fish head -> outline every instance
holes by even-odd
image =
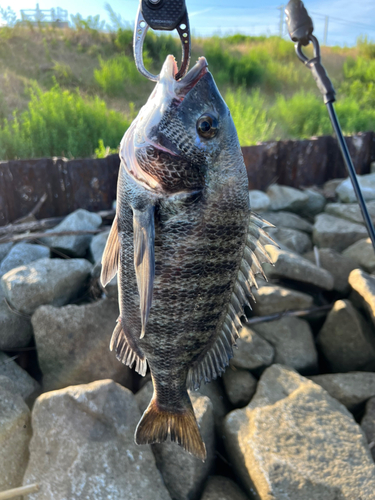
[[[206,59],[202,56],[192,69],[179,81],[174,80],[178,70],[174,56],[168,56],[161,71],[159,80],[147,102],[125,135],[120,148],[120,155],[129,173],[148,189],[165,192],[176,192],[203,188],[208,170],[217,168],[217,157],[235,148],[240,149],[236,131],[228,107],[221,96],[209,71]]]

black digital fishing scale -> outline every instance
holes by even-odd
[[[182,46],[182,62],[181,67],[175,77],[177,81],[182,78],[187,72],[189,67],[191,51],[191,41],[189,21],[185,0],[141,0],[139,6],[135,26],[133,44],[135,61],[138,71],[152,81],[158,81],[159,76],[151,74],[144,66],[143,59],[143,45],[146,34],[149,28],[156,30],[171,31],[176,29],[179,34]]]

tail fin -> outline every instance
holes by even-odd
[[[161,443],[166,441],[169,433],[172,441],[176,442],[180,445],[187,451],[203,461],[206,459],[206,448],[201,436],[191,403],[188,394],[182,410],[178,410],[173,413],[162,409],[158,407],[155,393],[149,405],[138,424],[135,434],[135,441],[137,445],[146,444]]]

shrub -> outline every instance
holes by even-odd
[[[365,83],[370,83],[375,81],[375,59],[369,60],[363,57],[357,57],[356,59],[350,58],[345,62],[344,67],[344,75],[346,79],[351,80],[359,80]]]
[[[129,54],[132,54],[133,38],[133,30],[130,28],[119,28],[117,31],[115,40],[114,42],[116,46],[119,50],[124,51]]]
[[[283,95],[278,95],[275,103],[270,110],[270,114],[277,123],[282,138],[303,138],[331,133],[331,129],[327,112],[321,98],[315,95],[301,91],[295,94],[288,99]]]
[[[170,53],[176,56],[180,56],[181,52],[181,43],[179,39],[171,35],[172,34],[167,35],[163,34],[161,35],[157,35],[151,31],[147,33],[144,44],[144,48],[149,58],[148,62],[145,59],[145,67],[147,64],[151,64],[151,61],[157,65],[158,70],[160,70],[160,65],[163,64],[166,58]]]
[[[42,92],[35,84],[31,91],[31,98],[27,110],[18,117],[15,112],[13,121],[4,120],[3,125],[0,129],[0,157],[3,159],[43,157],[48,156],[58,156],[85,157],[93,155],[100,139],[111,148],[116,148],[129,124],[129,120],[118,112],[108,110],[105,103],[98,98],[84,99],[78,90],[74,92],[63,90],[56,84],[50,91]]]
[[[367,36],[363,37],[361,37],[357,40],[357,44],[359,51],[360,55],[369,59],[375,59],[375,43],[370,41],[369,41]]]
[[[242,55],[238,52],[226,48],[218,37],[214,37],[205,44],[205,55],[214,74],[216,81],[220,84],[225,84],[229,83],[234,85],[249,86],[263,83],[265,73],[265,69],[258,57],[254,57],[252,52]]]
[[[144,78],[139,73],[134,63],[130,58],[123,54],[122,54],[105,61],[99,56],[100,69],[94,70],[94,77],[100,88],[109,96],[114,96],[123,94],[129,84],[136,84],[142,82]]]
[[[236,127],[239,139],[241,145],[246,146],[254,144],[260,141],[267,141],[275,138],[275,132],[276,124],[272,119],[268,117],[268,113],[265,98],[261,96],[258,89],[249,93],[244,89],[239,89],[236,91],[227,91],[225,99],[230,110]]]

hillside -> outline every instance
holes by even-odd
[[[132,33],[130,29],[120,29],[112,33],[104,33],[92,28],[86,22],[74,29],[19,27],[0,29],[0,159],[62,155],[72,157],[104,155],[106,147],[117,148],[120,140],[131,120],[150,94],[154,85],[139,75],[132,60]],[[266,139],[295,138],[331,133],[327,114],[310,73],[297,59],[292,43],[276,37],[253,37],[236,35],[224,37],[193,38],[193,60],[202,54],[207,57],[210,69],[232,112],[242,145],[249,145]],[[363,40],[354,48],[322,47],[323,60],[338,92],[339,101],[337,107],[344,130],[347,134],[375,128],[375,45]],[[147,64],[155,73],[159,70],[167,54],[172,53],[180,57],[180,42],[171,36],[157,36],[151,33],[146,38]]]

